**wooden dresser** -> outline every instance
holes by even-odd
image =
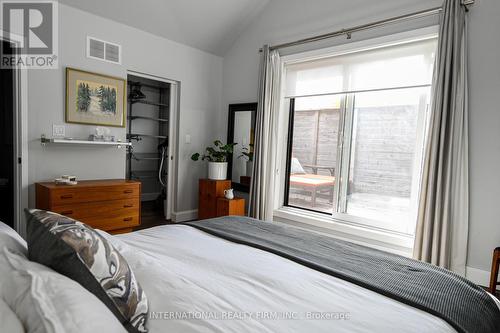
[[[130,232],[134,229],[132,228],[140,225],[141,193],[141,183],[136,181],[122,180],[93,180],[89,181],[81,181],[76,185],[57,185],[52,182],[48,182],[36,183],[36,208],[55,212],[70,217],[85,223],[91,226],[114,234]]]
[[[217,198],[224,197],[224,191],[231,188],[231,180],[221,180],[199,179],[199,200],[198,219],[201,220],[206,219],[213,218],[217,217]]]
[[[228,216],[245,216],[245,199],[241,198],[235,198],[230,200],[224,197],[222,198],[217,198],[217,217]]]

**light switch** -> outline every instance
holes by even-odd
[[[185,137],[185,143],[187,144],[191,144],[191,137],[188,133]]]
[[[63,125],[59,125],[53,124],[53,137],[65,137],[65,126]]]

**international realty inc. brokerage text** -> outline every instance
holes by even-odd
[[[149,315],[150,320],[234,320],[350,320],[351,316],[349,312],[307,312],[301,313],[292,311],[288,312],[262,311],[260,312],[232,311],[208,312],[200,311],[180,311],[156,312],[152,311]]]

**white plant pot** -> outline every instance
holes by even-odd
[[[250,177],[252,176],[253,166],[253,161],[247,161],[246,164],[246,176]]]
[[[209,162],[208,165],[208,178],[212,180],[225,180],[227,177],[227,171],[228,163],[226,162]]]

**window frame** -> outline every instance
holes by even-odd
[[[284,134],[278,145],[278,157],[277,174],[275,187],[279,192],[275,201],[274,220],[297,225],[310,229],[314,228],[329,233],[333,232],[336,236],[340,234],[349,240],[356,240],[362,244],[370,246],[378,246],[390,251],[405,255],[411,255],[413,244],[414,236],[409,234],[380,228],[365,224],[366,219],[343,213],[328,213],[295,206],[289,204],[289,183],[291,154],[292,148],[294,111],[295,97],[290,97],[288,103],[282,103],[283,107],[280,111],[279,124],[279,132]],[[283,66],[293,63],[356,52],[434,38],[438,37],[438,26],[429,27],[338,46],[288,55],[281,58]],[[340,120],[342,124],[339,128],[339,138],[343,136],[344,120]],[[341,141],[339,140],[338,150],[345,154]],[[349,95],[355,96],[352,92],[345,92],[346,100],[349,99]],[[341,186],[335,186],[335,191],[341,191]],[[284,90],[285,78],[282,80],[282,91]],[[337,159],[337,168],[340,163]],[[288,100],[284,96],[282,100]]]
[[[344,181],[336,182],[333,192],[333,211],[332,213],[294,205],[289,202],[290,192],[291,160],[293,148],[294,125],[295,115],[295,98],[290,98],[288,121],[288,131],[286,159],[285,171],[284,198],[283,207],[288,207],[324,215],[336,220],[354,224],[362,227],[405,235],[414,236],[409,230],[415,227],[414,221],[408,224],[406,228],[407,232],[395,231],[376,226],[376,221],[364,217],[353,215],[347,213],[347,199],[349,181]],[[348,92],[343,94],[334,94],[341,96],[340,101],[340,117],[338,131],[337,159],[335,169],[335,175],[336,179],[350,178],[353,131],[353,120],[355,115],[356,105],[356,97],[357,93]],[[419,96],[419,113],[417,117],[417,144],[415,154],[421,157],[423,149],[423,137],[426,130],[424,126],[427,122],[428,116],[427,102],[422,98],[429,94],[423,94]],[[414,193],[419,191],[418,184],[421,176],[419,172],[414,172],[411,178],[412,187],[410,196],[411,200],[410,210],[415,210],[414,202],[418,201],[418,194]],[[422,159],[414,156],[413,167],[417,170],[421,170]],[[380,90],[382,91],[414,89],[413,87],[406,87],[408,88]]]

